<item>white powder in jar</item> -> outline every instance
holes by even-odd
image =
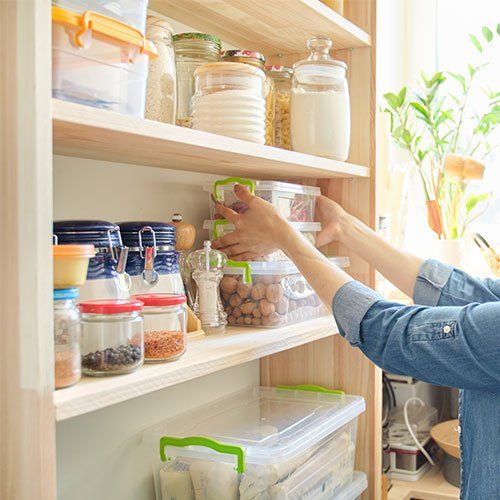
[[[349,154],[350,132],[350,116],[349,97],[345,93],[332,91],[318,92],[306,92],[302,89],[293,89],[291,93],[291,131],[292,149],[296,151],[330,158],[342,161],[346,160]]]

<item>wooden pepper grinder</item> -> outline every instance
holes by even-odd
[[[187,262],[187,258],[192,247],[194,246],[196,238],[196,228],[191,224],[183,221],[183,216],[179,213],[174,213],[171,218],[171,222],[176,228],[176,249],[179,253],[180,261],[180,267],[181,275],[189,304],[191,308],[194,305],[192,289],[191,272],[190,268]]]

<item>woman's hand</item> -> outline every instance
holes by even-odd
[[[316,247],[320,248],[340,238],[342,222],[346,219],[347,214],[339,204],[324,196],[317,197],[316,206],[316,214],[317,218],[322,225],[322,229],[318,234],[316,238]]]
[[[238,199],[248,205],[249,210],[242,214],[238,214],[231,209],[221,204],[217,204],[217,209],[222,216],[235,226],[235,231],[212,243],[214,247],[222,251],[230,258],[234,260],[255,260],[282,248],[285,241],[292,229],[288,222],[279,215],[273,205],[253,195],[243,186],[235,184],[234,191]]]

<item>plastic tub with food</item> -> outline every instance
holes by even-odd
[[[95,250],[93,244],[85,244],[81,245],[73,244],[67,245],[53,245],[53,255],[54,267],[53,271],[54,285],[54,289],[60,289],[78,287],[85,283],[89,264],[89,260],[95,256]]]

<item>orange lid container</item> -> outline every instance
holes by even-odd
[[[53,245],[53,257],[80,257],[91,258],[95,256],[95,252],[94,245],[90,244],[83,245],[70,244],[66,245]]]

